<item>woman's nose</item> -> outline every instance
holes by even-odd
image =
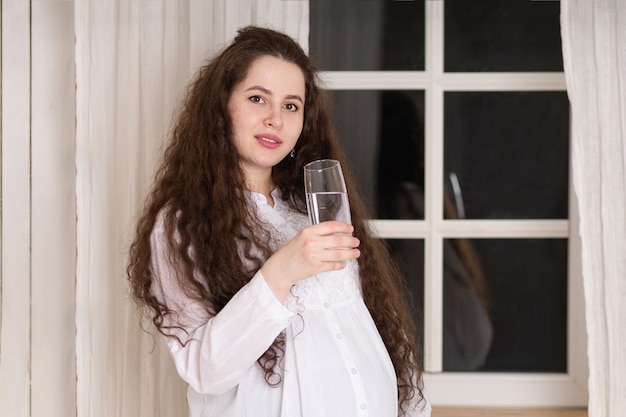
[[[269,126],[271,126],[276,129],[279,129],[283,127],[282,112],[278,109],[271,109],[268,114],[265,120],[265,124]]]

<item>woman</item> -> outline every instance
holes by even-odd
[[[130,251],[129,278],[136,301],[150,313],[154,325],[165,337],[180,376],[189,384],[188,401],[192,417],[397,416],[430,416],[430,407],[422,393],[417,350],[397,274],[381,241],[374,238],[367,226],[365,210],[348,174],[346,178],[354,227],[337,221],[311,226],[306,213],[303,184],[303,166],[312,160],[324,158],[342,159],[313,66],[298,44],[286,35],[267,29],[250,27],[240,30],[232,44],[201,68],[187,92],[145,208],[137,227],[137,234]]]

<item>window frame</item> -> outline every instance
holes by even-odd
[[[564,72],[534,72],[444,73],[444,1],[425,1],[425,71],[323,71],[321,77],[325,88],[332,90],[425,90],[425,220],[372,220],[371,223],[379,238],[423,239],[425,248],[424,353],[424,377],[430,401],[437,406],[542,407],[571,407],[586,406],[588,399],[587,387],[588,369],[586,352],[587,340],[585,320],[578,214],[571,173],[569,191],[569,219],[540,220],[444,220],[443,215],[443,177],[444,93],[452,91],[566,91]],[[441,277],[443,273],[443,239],[460,237],[471,238],[568,238],[568,286],[567,373],[537,373],[443,372],[443,280],[427,277]]]

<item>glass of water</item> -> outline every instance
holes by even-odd
[[[317,224],[326,221],[337,221],[351,224],[351,217],[348,197],[340,162],[330,159],[323,159],[308,163],[304,168],[304,175],[306,198],[308,211],[312,224]]]

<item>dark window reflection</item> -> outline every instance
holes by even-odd
[[[424,302],[424,241],[421,239],[387,239],[386,242],[390,250],[392,256],[405,280],[407,290],[410,294],[411,308],[414,322],[418,330],[417,340],[418,346],[421,346],[423,352]]]
[[[340,140],[355,173],[372,217],[384,219],[424,219],[424,91],[332,91],[335,123]]]
[[[445,71],[451,72],[494,71],[563,71],[561,45],[559,16],[560,12],[560,3],[555,1],[503,0],[460,1],[445,1]]]
[[[324,70],[424,70],[424,1],[366,0],[315,0],[310,2],[310,34],[309,43],[310,54],[319,67]]]
[[[490,351],[493,339],[493,326],[487,296],[487,285],[478,252],[470,240],[466,239],[446,239],[443,243],[444,247],[443,284],[443,316],[444,320],[443,333],[443,365],[445,371],[474,371],[482,368]]]
[[[454,206],[454,210],[445,214],[447,218],[462,217],[473,219],[564,219],[568,217],[569,117],[569,103],[565,92],[450,92],[445,94],[444,155],[446,196]]]
[[[449,239],[444,241],[444,371],[566,372],[567,362],[567,239]]]

